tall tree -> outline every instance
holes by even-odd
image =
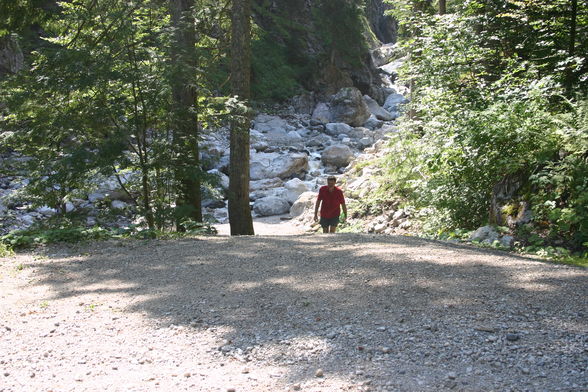
[[[438,7],[439,5],[439,15],[443,15],[446,14],[446,0],[439,0]]]
[[[576,30],[578,9],[578,5],[577,0],[571,0],[570,24],[569,45],[568,50],[568,54],[569,58],[573,58],[575,56],[576,38]],[[566,73],[566,91],[568,96],[571,96],[574,83],[574,73],[572,69],[568,66]]]
[[[241,112],[234,112],[232,118],[230,141],[230,175],[228,204],[231,235],[253,235],[254,231],[249,202],[250,158],[249,147],[249,128],[250,124],[249,111],[246,106]],[[251,0],[233,0],[232,7],[231,65],[231,83],[232,93],[247,105],[250,98],[250,83],[251,51],[250,47],[251,25]]]
[[[197,222],[202,222],[201,199],[201,177],[199,157],[198,132],[198,110],[196,106],[197,97],[196,84],[196,36],[193,13],[194,0],[170,0],[169,3],[173,32],[171,47],[172,70],[171,75],[172,94],[174,103],[172,117],[173,141],[175,153],[174,167],[176,175],[176,185],[178,189],[176,203],[176,220],[178,230],[183,231],[184,229],[182,222],[187,219],[191,219]]]

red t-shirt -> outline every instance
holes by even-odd
[[[320,212],[320,216],[327,219],[338,217],[340,214],[340,205],[345,203],[343,193],[341,189],[335,186],[333,190],[334,191],[330,192],[328,186],[323,186],[319,189],[318,200],[322,201]]]

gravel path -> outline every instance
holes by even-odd
[[[0,260],[0,391],[361,391],[588,391],[588,271],[581,268],[550,264],[502,253],[407,237],[338,234],[334,235],[262,236],[234,238],[224,236],[170,241],[112,241],[84,246],[48,248],[43,255],[26,254]]]

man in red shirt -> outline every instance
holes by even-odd
[[[338,187],[335,186],[336,180],[334,176],[327,177],[327,185],[320,188],[317,200],[315,205],[314,220],[318,222],[319,205],[320,207],[320,224],[323,229],[323,233],[334,233],[339,222],[340,206],[342,206],[345,218],[347,214],[347,210],[342,190]]]

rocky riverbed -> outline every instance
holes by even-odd
[[[332,96],[320,96],[310,93],[294,97],[288,104],[274,107],[272,114],[261,112],[255,116],[251,125],[251,190],[250,199],[254,217],[273,216],[290,213],[292,207],[304,192],[317,192],[319,186],[323,185],[327,174],[341,175],[349,170],[349,165],[358,160],[367,159],[382,149],[388,136],[396,132],[395,122],[406,99],[407,89],[401,85],[394,84],[397,61],[388,63],[394,46],[384,46],[374,51],[374,60],[380,67],[383,86],[378,89],[380,102],[352,87],[344,88]],[[76,212],[85,217],[87,226],[100,225],[126,227],[132,224],[141,224],[131,197],[126,192],[138,178],[134,173],[127,173],[119,178],[113,177],[108,178],[96,177],[86,190],[78,192],[62,206],[65,212]],[[0,179],[0,235],[12,230],[27,228],[58,213],[54,208],[32,204],[23,192],[32,179],[16,168],[29,158],[12,154],[0,156],[3,173]],[[229,142],[227,128],[203,130],[202,159],[208,172],[218,177],[218,188],[203,200],[204,215],[221,224],[228,220],[226,194],[228,183]],[[302,214],[299,206],[293,218]],[[366,172],[364,178],[371,174]]]

